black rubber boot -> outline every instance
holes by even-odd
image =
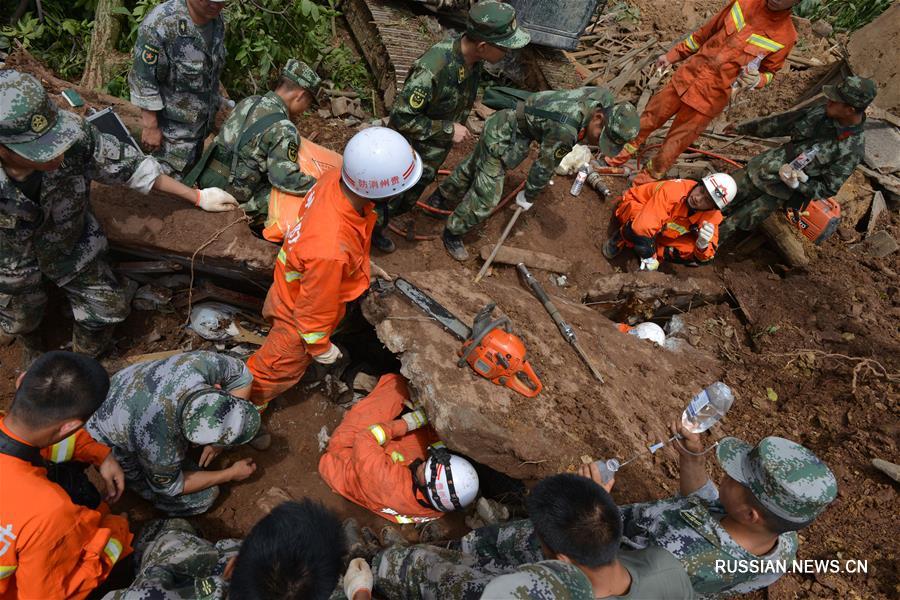
[[[445,248],[452,258],[461,262],[468,260],[469,256],[461,237],[451,233],[445,228],[442,234],[442,240]]]
[[[98,358],[106,352],[111,345],[114,330],[114,326],[110,325],[101,329],[88,329],[76,323],[73,327],[73,352],[84,354],[94,358]]]
[[[617,231],[613,236],[604,243],[602,247],[602,255],[608,259],[612,259],[619,255],[622,249],[622,239],[619,233]]]
[[[426,199],[425,204],[430,207],[438,210],[449,211],[450,209],[445,198],[437,190]],[[445,214],[434,212],[430,210],[424,209],[423,213],[430,217],[437,220],[446,220],[450,214]]]
[[[24,334],[19,334],[15,336],[19,343],[22,349],[21,362],[21,369],[23,372],[28,370],[34,361],[43,354],[44,350],[43,337],[39,330],[37,330]]]
[[[396,249],[395,243],[385,235],[383,230],[374,229],[372,236],[372,246],[378,250],[386,254],[393,253]]]

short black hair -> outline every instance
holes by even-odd
[[[592,480],[573,474],[560,474],[543,479],[533,489],[527,499],[527,507],[537,535],[542,542],[555,554],[565,555],[577,564],[591,568],[611,564],[616,558],[623,533],[623,525],[620,511],[608,492]]]
[[[242,544],[236,560],[229,590],[229,599],[237,600],[325,600],[332,594],[342,572],[343,558],[346,553],[346,543],[340,522],[336,515],[322,505],[309,499],[304,499],[299,502],[284,502],[256,524]]]
[[[25,374],[15,394],[9,414],[31,428],[42,428],[72,419],[87,420],[102,404],[108,391],[110,383],[108,374],[98,361],[86,355],[63,351],[52,351],[44,354],[34,361]]]
[[[746,492],[746,500],[761,516],[763,521],[764,527],[771,533],[780,535],[784,533],[803,530],[810,525],[813,521],[807,521],[799,523],[793,522],[783,518],[775,514],[770,510],[761,504],[748,487],[742,484]]]

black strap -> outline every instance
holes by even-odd
[[[460,510],[462,506],[456,493],[450,464],[451,460],[451,453],[444,447],[439,447],[431,446],[429,450],[431,466],[431,473],[426,473],[426,482],[432,498],[436,504],[435,508],[443,512],[448,512],[451,510]],[[435,483],[438,465],[443,465],[446,473],[447,486],[451,498],[452,508],[444,507],[440,499]]]
[[[43,468],[47,467],[46,462],[40,454],[40,450],[36,447],[25,444],[11,437],[0,429],[0,454],[11,456],[30,463],[36,467]]]
[[[530,115],[541,118],[552,120],[561,124],[571,126],[576,129],[580,129],[580,123],[576,123],[570,116],[553,111],[549,111],[534,107],[527,106],[524,101],[520,101],[516,107],[517,118],[523,115]]]

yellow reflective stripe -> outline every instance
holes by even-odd
[[[784,48],[783,45],[769,38],[755,34],[751,34],[748,42],[759,47],[770,51],[771,52],[776,52]]]
[[[404,462],[405,458],[400,452],[396,451],[392,451],[390,455],[392,461],[395,463]]]
[[[323,332],[319,332],[307,333],[299,332],[301,336],[305,343],[309,344],[313,344],[325,338],[327,333]]]
[[[376,424],[369,427],[369,430],[375,438],[379,445],[383,445],[387,440],[387,436],[385,431],[380,425]]]
[[[745,22],[741,7],[738,1],[735,1],[730,12],[733,21],[738,31],[742,30],[745,26]]]
[[[416,522],[411,518],[399,515],[397,515],[393,518],[395,518],[396,522],[403,524],[412,523]]]
[[[119,558],[122,552],[123,548],[121,542],[120,542],[114,538],[110,538],[104,548],[104,552],[110,560],[111,564],[115,564]]]
[[[286,254],[283,248],[281,248],[278,253],[277,256],[277,260],[283,264],[286,264]]]
[[[50,459],[52,462],[59,463],[70,461],[73,455],[75,444],[75,434],[74,434],[51,446]]]
[[[673,222],[666,223],[666,228],[676,231],[681,235],[687,234],[688,230],[677,223]]]
[[[10,566],[0,566],[0,580],[4,579],[13,575],[16,569],[17,569],[17,565]]]
[[[692,34],[687,37],[684,41],[688,48],[693,52],[699,51],[699,46],[694,39]]]
[[[295,271],[285,271],[285,275],[284,275],[286,282],[290,283],[297,280],[302,278],[302,273]]]
[[[629,155],[633,155],[637,153],[638,149],[638,147],[629,142],[623,146],[624,151],[628,153]]]
[[[769,84],[772,80],[774,76],[774,74],[769,72],[763,72],[762,74],[764,78],[765,79],[763,84],[764,86]]]

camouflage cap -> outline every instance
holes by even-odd
[[[598,141],[599,149],[603,155],[611,157],[617,155],[625,144],[630,142],[637,136],[640,129],[640,117],[635,107],[629,102],[617,103],[606,111],[606,124]]]
[[[844,103],[859,109],[864,109],[875,99],[877,92],[877,87],[873,80],[856,76],[850,76],[838,85],[827,85],[823,86],[823,93],[829,99],[838,102]]]
[[[321,83],[321,79],[312,68],[308,66],[305,62],[295,59],[289,59],[281,72],[281,76],[295,83],[299,86],[309,91],[313,96],[317,95]]]
[[[770,436],[764,438],[754,447],[739,439],[732,437],[722,439],[717,448],[718,461],[727,474],[750,489],[756,499],[775,515],[793,523],[806,523],[818,516],[837,497],[837,481],[831,470],[804,446],[783,438]]]
[[[518,28],[515,10],[511,5],[493,0],[486,0],[476,4],[469,10],[466,35],[474,40],[481,41],[506,49],[517,49],[526,46],[530,41],[530,33]]]
[[[80,117],[67,111],[60,111],[37,79],[30,75],[13,70],[1,70],[0,75],[0,143],[27,160],[39,163],[49,162],[64,153],[79,139],[83,131]]]
[[[260,425],[260,415],[254,404],[220,390],[210,389],[191,395],[182,410],[182,429],[185,436],[190,442],[200,445],[217,445],[226,446],[239,445],[249,442],[256,434]]]

